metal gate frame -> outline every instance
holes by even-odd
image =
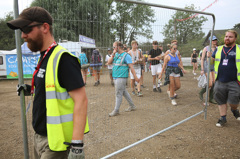
[[[199,115],[203,113],[204,113],[204,118],[206,121],[207,115],[207,109],[208,93],[210,68],[210,56],[208,62],[208,67],[207,86],[206,91],[205,106],[203,110],[181,121],[175,124],[156,133],[141,140],[123,148],[110,154],[106,156],[101,158],[102,159],[106,159],[115,156],[115,155],[131,148],[137,145],[154,137],[160,134],[177,126]],[[127,0],[116,0],[119,1],[129,3],[144,5],[161,8],[171,9],[181,11],[196,13],[213,16],[212,17],[213,19],[213,24],[210,37],[211,40],[212,39],[215,23],[215,15],[211,13],[204,12],[191,10],[180,8],[163,5],[151,3],[143,2],[139,1]],[[210,40],[210,46],[212,45],[212,41]]]

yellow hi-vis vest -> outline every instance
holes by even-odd
[[[215,79],[217,79],[219,65],[221,60],[221,55],[223,47],[224,46],[220,46],[219,45],[218,50],[215,56],[215,62],[214,66],[215,74]],[[237,74],[237,78],[239,82],[240,80],[240,50],[239,45],[236,45],[236,62]]]
[[[68,93],[66,89],[61,87],[58,80],[58,70],[59,62],[61,57],[64,53],[68,53],[75,57],[75,56],[70,53],[60,45],[56,46],[49,59],[47,64],[45,82],[46,98],[47,132],[48,141],[49,147],[52,151],[66,151],[68,146],[63,143],[66,142],[71,142],[72,138],[73,130],[73,118],[74,102]],[[84,133],[87,133],[89,131],[88,118],[86,121],[85,129]]]

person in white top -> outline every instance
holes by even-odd
[[[133,40],[131,43],[132,48],[128,53],[131,55],[132,59],[133,67],[136,73],[138,79],[139,78],[141,77],[141,68],[140,64],[142,61],[142,57],[141,59],[140,51],[136,48],[138,48],[138,44],[137,41]],[[132,94],[135,95],[136,95],[135,92],[135,80],[133,75],[131,71],[130,74],[131,82]],[[142,97],[144,95],[141,92],[141,88],[140,83],[141,82],[137,83],[137,91],[138,91],[137,95],[138,97]]]
[[[112,64],[109,64],[108,61],[111,56],[112,56],[112,52],[110,48],[108,48],[108,54],[106,56],[105,60],[106,64],[104,64],[108,66],[110,81],[111,79],[111,85],[114,86],[114,84],[112,74],[112,66],[113,68]]]

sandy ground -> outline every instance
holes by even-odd
[[[93,86],[94,82],[93,77],[88,78],[86,89],[89,101],[88,110],[90,129],[90,133],[85,136],[85,150],[86,158],[100,158],[105,156],[154,134],[195,114],[203,110],[203,106],[198,97],[198,90],[196,76],[195,78],[189,69],[188,73],[181,78],[182,87],[178,92],[177,106],[172,106],[166,92],[168,86],[162,86],[162,93],[154,93],[152,90],[152,78],[150,73],[145,73],[144,85],[147,87],[142,90],[144,97],[131,96],[138,110],[131,112],[123,111],[129,106],[124,98],[120,110],[120,115],[115,117],[108,117],[108,114],[113,110],[115,102],[114,87],[111,86],[107,72],[103,72],[101,76],[101,84],[96,87]],[[229,109],[227,118],[229,123],[223,128],[217,128],[215,125],[219,117],[218,109],[216,105],[209,104],[206,121],[203,113],[190,120],[187,121],[180,125],[162,133],[132,148],[122,152],[112,157],[113,158],[141,159],[180,158],[195,158],[214,159],[219,158],[236,159],[240,158],[239,140],[240,136],[240,122],[235,119]],[[0,159],[20,159],[24,158],[20,98],[16,95],[17,80],[0,80],[0,109],[0,120],[1,124],[0,131]],[[34,133],[31,128],[31,108],[27,115],[27,120],[30,158],[32,158],[32,134]],[[131,93],[131,88],[127,87],[129,93]],[[28,96],[26,103],[31,100]],[[27,79],[24,83],[31,83]]]

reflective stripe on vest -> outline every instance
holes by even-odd
[[[221,57],[223,46],[219,46],[217,51],[215,55],[215,62],[214,66],[215,74],[215,79],[217,79],[218,71],[221,59]],[[239,82],[240,80],[240,50],[239,45],[236,45],[236,61],[235,59],[236,63],[237,73],[237,78]]]
[[[67,51],[62,47],[58,45],[59,46],[56,46],[54,50],[50,56],[47,64],[46,71],[45,84],[46,82],[46,96],[47,124],[47,128],[48,140],[49,148],[54,151],[63,151],[67,150],[67,145],[64,144],[64,142],[71,142],[73,130],[73,116],[74,102],[72,98],[70,96],[66,89],[61,87],[58,80],[58,70],[59,62],[61,57],[64,53],[68,53],[73,56],[76,57]],[[86,120],[85,132],[89,132],[88,120]]]

